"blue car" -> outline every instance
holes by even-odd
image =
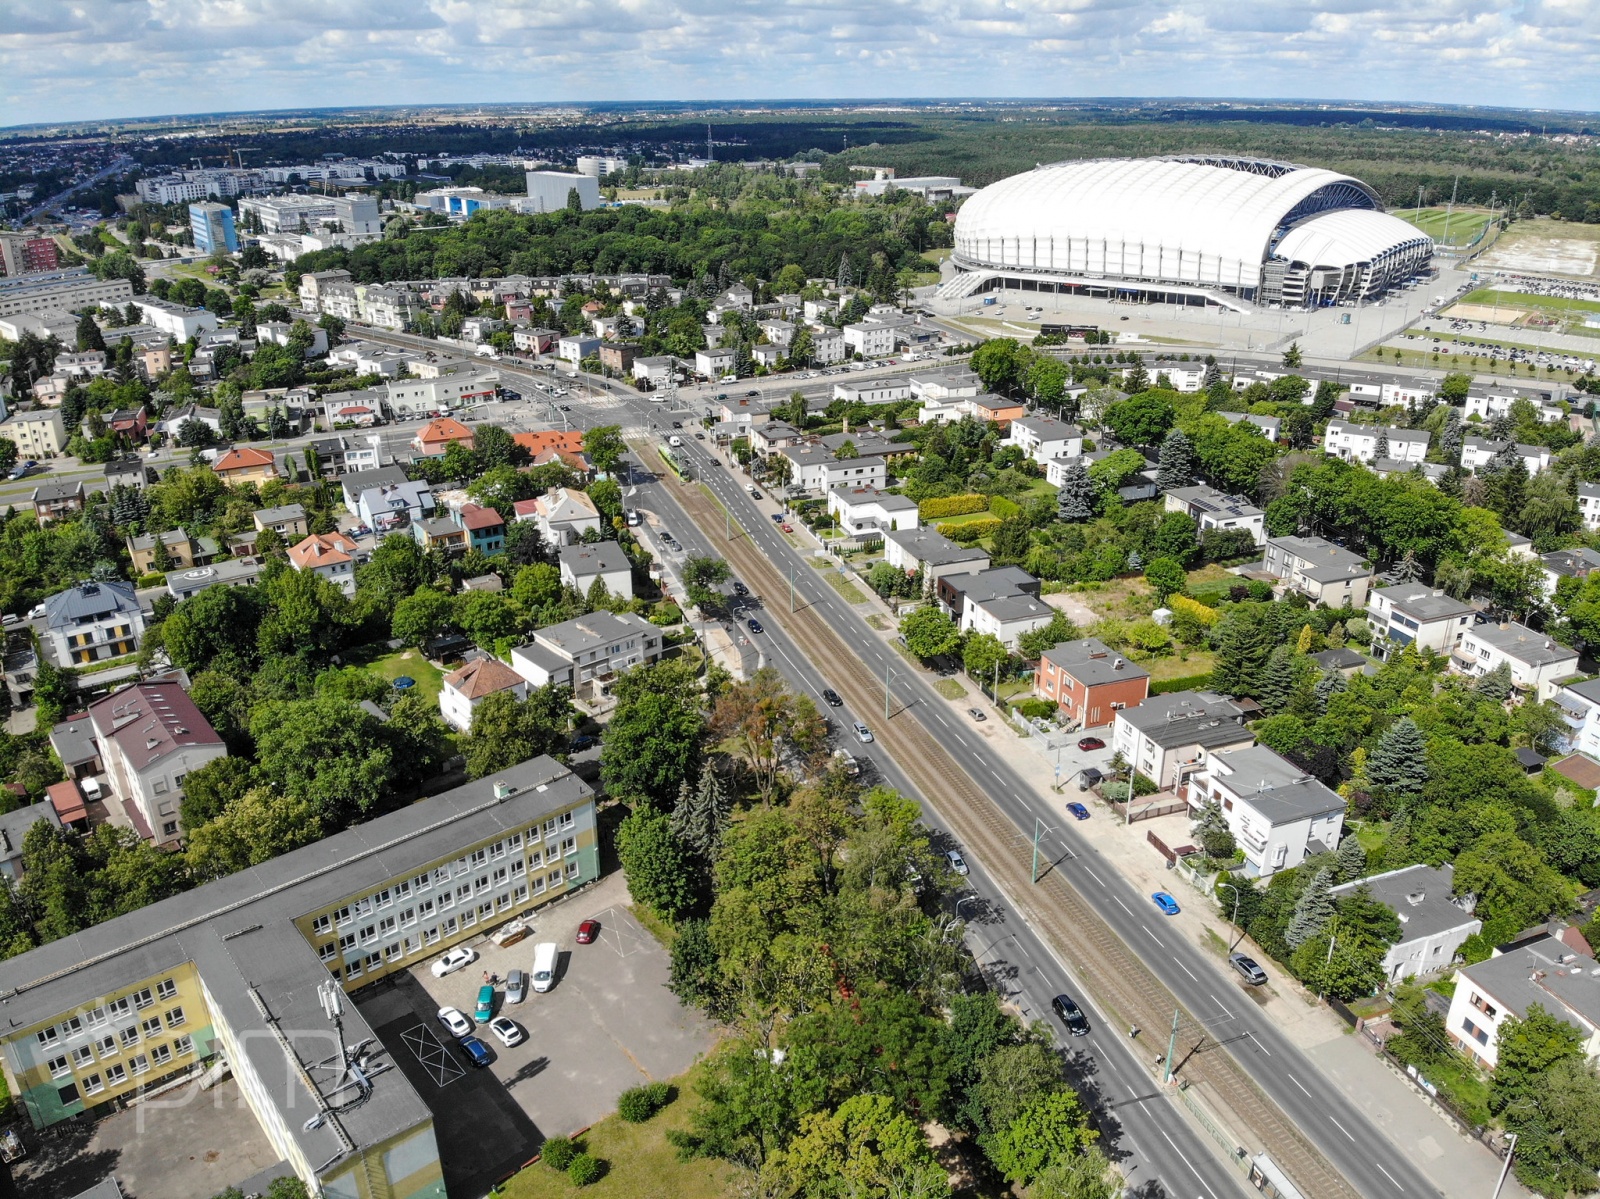
[[[1163,892],[1155,892],[1151,897],[1153,901],[1164,914],[1170,916],[1178,914],[1180,910],[1179,906],[1170,894]]]
[[[751,618],[746,621],[747,626],[751,633],[755,634],[759,634],[763,632],[763,626],[758,620]]]
[[[1066,809],[1076,820],[1085,820],[1089,819],[1090,815],[1089,811],[1084,804],[1077,802],[1073,802],[1066,805]]]
[[[461,1040],[460,1045],[474,1067],[484,1067],[490,1064],[491,1056],[487,1046],[480,1040],[474,1036],[468,1036]]]

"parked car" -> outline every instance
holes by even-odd
[[[532,975],[532,984],[535,992],[542,993],[549,991],[554,984],[559,955],[558,945],[552,941],[535,945]]]
[[[756,618],[749,618],[746,622],[747,626],[751,633],[756,634],[760,634],[764,631],[761,623]]]
[[[959,875],[965,876],[969,874],[969,869],[960,852],[951,848],[946,855],[951,869]]]
[[[1052,1007],[1067,1029],[1070,1035],[1077,1036],[1087,1035],[1090,1030],[1087,1019],[1082,1010],[1069,995],[1059,994],[1052,999]]]
[[[984,722],[987,718],[985,713],[979,708],[973,707],[968,709],[968,714],[977,722]]]
[[[776,524],[783,524],[783,515],[779,512],[770,514],[772,521]]]
[[[437,1012],[437,1017],[452,1036],[461,1037],[470,1035],[472,1031],[472,1024],[460,1011],[452,1007],[443,1007]]]
[[[792,534],[794,531],[791,525],[785,521],[780,524],[781,531],[787,534]]]
[[[484,984],[479,989],[477,996],[474,1017],[478,1024],[486,1023],[492,1016],[493,1012],[495,989],[491,984]]]
[[[1090,813],[1086,806],[1080,802],[1075,802],[1067,803],[1066,808],[1067,812],[1078,820],[1086,820],[1090,818]]]
[[[752,485],[747,488],[750,495],[753,499],[759,500],[763,498],[761,491]]]
[[[467,1036],[461,1040],[460,1045],[472,1065],[479,1068],[488,1066],[492,1060],[492,1056],[484,1043],[474,1036]]]
[[[1152,894],[1151,899],[1164,914],[1170,916],[1178,914],[1180,910],[1179,906],[1173,897],[1165,892],[1158,891]]]
[[[1262,985],[1268,980],[1265,972],[1256,961],[1244,954],[1235,952],[1229,955],[1229,963],[1244,979],[1249,985]]]
[[[525,1033],[515,1022],[504,1016],[494,1018],[489,1023],[489,1030],[504,1047],[511,1048],[525,1040]]]
[[[596,744],[596,738],[591,735],[584,734],[573,737],[571,743],[571,749],[575,752],[585,750],[590,748]]]
[[[822,696],[828,705],[834,707],[842,706],[842,699],[832,688],[824,688],[822,692]]]
[[[464,946],[458,946],[448,951],[432,964],[431,971],[434,977],[442,978],[474,962],[478,956],[476,951]]]
[[[583,945],[592,944],[600,934],[600,921],[593,919],[586,919],[580,923],[575,936],[576,943]]]
[[[861,722],[854,722],[853,729],[855,734],[860,742],[865,743],[873,743],[874,737],[869,727]]]
[[[513,968],[507,974],[505,990],[505,999],[507,1003],[520,1003],[525,999],[527,987],[527,975],[519,968]]]
[[[1095,737],[1084,737],[1077,743],[1080,751],[1090,751],[1099,750],[1105,748],[1105,743],[1102,739]]]

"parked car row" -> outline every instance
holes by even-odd
[[[486,973],[484,982],[477,990],[472,1019],[453,1006],[442,1006],[436,1013],[437,1020],[456,1041],[472,1066],[486,1067],[492,1059],[486,1045],[476,1034],[478,1026],[484,1027],[504,1047],[511,1048],[528,1039],[525,1030],[507,1015],[495,1013],[497,993],[493,979]],[[560,948],[554,941],[535,944],[531,971],[514,966],[507,974],[504,983],[504,1003],[519,1004],[525,1000],[529,989],[541,993],[549,991],[555,983]],[[478,951],[466,946],[457,946],[447,951],[431,964],[430,971],[434,977],[441,979],[470,965],[478,959]],[[600,933],[600,922],[588,918],[580,924],[575,938],[578,944],[592,944]]]

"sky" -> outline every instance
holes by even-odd
[[[1133,96],[1240,97],[1415,101],[1600,111],[1600,0],[991,0],[0,0],[0,125],[279,108],[550,101]]]

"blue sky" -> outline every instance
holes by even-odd
[[[176,113],[325,106],[492,102],[990,96],[1208,96],[1398,100],[1600,110],[1600,0],[921,0],[0,0],[0,125]]]

